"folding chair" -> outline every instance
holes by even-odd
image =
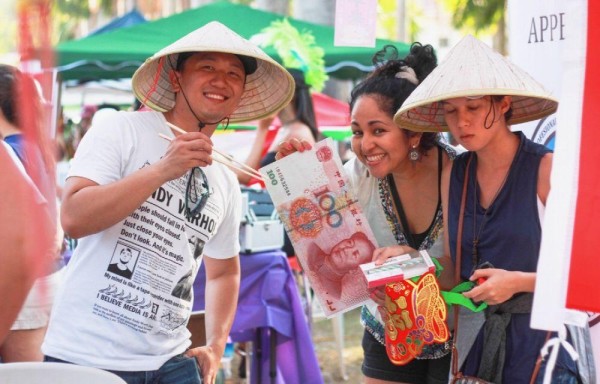
[[[72,384],[125,384],[127,383],[115,374],[100,369],[65,363],[44,362],[20,362],[16,363],[10,363],[0,364],[0,383],[7,384],[44,384],[49,383]]]

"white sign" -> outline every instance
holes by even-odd
[[[377,0],[336,0],[334,42],[334,46],[374,47],[376,44],[376,28],[377,6]]]

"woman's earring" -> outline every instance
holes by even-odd
[[[421,155],[417,148],[418,148],[418,145],[413,145],[409,152],[408,156],[410,160],[414,162],[418,161],[421,157]]]

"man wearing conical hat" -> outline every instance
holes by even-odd
[[[47,361],[63,361],[112,371],[129,383],[214,383],[234,315],[240,278],[238,233],[241,211],[240,189],[234,173],[213,159],[211,136],[219,124],[259,119],[277,112],[289,102],[293,93],[293,79],[285,70],[258,48],[217,22],[212,22],[192,32],[150,57],[133,75],[133,88],[137,98],[152,111],[142,112],[120,112],[96,119],[77,150],[64,191],[62,209],[63,226],[70,236],[79,240],[66,274],[64,284],[58,294],[43,349]],[[177,282],[190,273],[195,276],[202,259],[206,267],[206,346],[192,346],[186,326],[193,306],[193,295],[172,295]],[[124,277],[110,271],[108,265],[120,259],[117,251],[126,248],[134,255],[126,265],[133,273]],[[191,238],[200,240],[193,250],[188,243]],[[203,251],[196,262],[193,252],[196,248]]]
[[[523,133],[511,129],[511,125],[539,119],[557,111],[558,101],[527,73],[474,37],[466,36],[448,54],[446,58],[416,89],[406,100],[394,117],[396,124],[414,131],[448,131],[467,150],[445,168],[442,178],[442,203],[444,211],[445,257],[451,257],[456,269],[455,282],[472,281],[474,287],[463,295],[477,303],[483,302],[488,305],[484,315],[460,307],[460,318],[455,318],[454,327],[456,349],[453,353],[452,375],[475,376],[488,382],[513,384],[541,382],[546,374],[552,374],[552,383],[587,383],[581,366],[562,347],[553,366],[536,363],[547,338],[547,332],[530,328],[531,312],[542,232],[541,220],[550,190],[550,173],[552,165],[552,154],[550,150],[526,138]],[[569,340],[589,340],[589,330],[575,327],[569,329]],[[458,383],[468,382],[463,378]]]

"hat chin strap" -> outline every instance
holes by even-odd
[[[179,81],[178,76],[175,76],[176,80],[179,85],[179,89],[190,111],[198,121],[198,127],[200,132],[206,125],[216,125],[227,118],[227,117],[215,122],[208,122],[206,123],[201,120],[196,114],[192,108],[187,98]]]

